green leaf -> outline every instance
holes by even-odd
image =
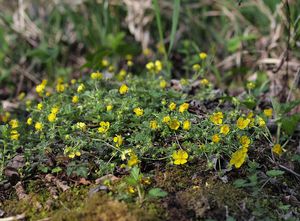
[[[241,46],[241,41],[240,37],[234,37],[230,39],[227,43],[227,48],[229,52],[234,52],[238,50]]]
[[[131,173],[130,173],[132,178],[136,181],[139,181],[140,173],[140,169],[136,166],[132,168]]]
[[[297,100],[289,102],[282,104],[281,103],[281,108],[282,114],[285,114],[289,112],[294,108],[299,105],[300,105],[300,99],[298,100]]]
[[[62,171],[62,168],[60,167],[57,167],[53,168],[51,172],[54,173],[58,173]]]
[[[127,184],[133,186],[137,185],[137,180],[135,180],[135,179],[131,177],[127,177],[126,180]]]
[[[168,51],[168,53],[169,55],[171,51],[175,40],[176,30],[178,25],[180,10],[180,0],[174,0],[174,5],[173,3],[174,10],[173,8],[172,25],[170,39],[170,43]]]
[[[235,180],[233,184],[234,184],[234,186],[238,188],[245,187],[245,183],[246,185],[247,181],[243,179],[238,179],[236,180]]]
[[[148,195],[151,197],[164,197],[168,195],[168,193],[159,188],[153,188],[149,190]]]
[[[295,114],[290,116],[284,117],[280,120],[280,121],[282,125],[282,129],[289,135],[293,135],[294,132],[297,127],[297,126],[300,121],[300,114]]]
[[[278,170],[270,170],[266,172],[267,175],[271,177],[275,177],[280,176],[284,174],[284,171]]]
[[[248,98],[243,101],[241,103],[249,109],[251,109],[251,110],[255,108],[257,104],[255,100],[253,99],[255,98]]]

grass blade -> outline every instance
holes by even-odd
[[[163,38],[164,40],[163,36],[162,25],[160,13],[160,9],[159,7],[158,0],[153,0],[153,4],[155,12],[157,26],[158,28],[160,40],[160,41],[163,45]]]
[[[169,55],[171,51],[175,40],[175,37],[178,24],[180,11],[180,0],[174,0],[173,9],[172,21],[172,25],[170,39],[170,43],[168,51],[168,53]]]

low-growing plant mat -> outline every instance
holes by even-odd
[[[246,82],[245,91],[237,96],[231,96],[216,87],[205,75],[205,66],[209,59],[207,53],[199,53],[199,64],[193,66],[194,75],[192,79],[171,80],[161,60],[152,60],[139,70],[132,69],[132,57],[126,58],[126,65],[119,69],[107,60],[102,61],[101,70],[70,81],[58,78],[53,86],[45,79],[35,87],[35,99],[20,98],[20,107],[17,112],[4,112],[1,116],[1,144],[3,148],[1,155],[1,215],[18,219],[39,220],[256,220],[297,220],[299,216],[299,154],[297,149],[299,142],[299,114],[292,111],[300,104],[298,100],[280,103],[275,99],[267,100],[263,95],[266,86],[265,82]]]

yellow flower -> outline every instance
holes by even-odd
[[[54,107],[51,109],[51,113],[56,114],[59,112],[59,108],[58,107]]]
[[[101,121],[100,123],[100,127],[98,128],[98,132],[101,133],[106,133],[108,130],[110,126],[110,123],[108,122]]]
[[[266,125],[266,123],[263,118],[259,117],[258,118],[258,125],[261,127],[265,127]]]
[[[210,117],[210,119],[214,124],[218,125],[222,124],[224,116],[222,112],[217,112],[213,113]]]
[[[174,163],[175,165],[179,165],[187,163],[188,155],[189,154],[185,151],[183,150],[180,150],[173,152],[172,157],[174,161]]]
[[[158,124],[156,120],[152,120],[151,122],[150,120],[150,127],[152,130],[156,130],[158,128]]]
[[[120,147],[123,143],[123,139],[121,135],[116,135],[113,139],[113,140],[116,144],[117,147]]]
[[[39,110],[42,110],[43,106],[42,102],[41,104],[40,102],[37,106],[38,111]]]
[[[163,79],[161,80],[160,81],[160,87],[163,89],[167,87],[167,82]]]
[[[273,112],[272,108],[269,108],[264,110],[264,115],[267,117],[271,118],[273,114]]]
[[[56,114],[52,113],[51,112],[48,116],[48,121],[50,122],[54,122],[56,119]]]
[[[122,84],[120,88],[119,89],[119,93],[122,95],[126,94],[128,92],[128,88],[126,84]]]
[[[72,79],[71,82],[72,86],[73,85],[78,81],[76,79]]]
[[[155,62],[155,72],[157,73],[161,71],[162,69],[162,65],[161,61],[157,60]]]
[[[236,168],[240,168],[243,163],[244,163],[247,156],[247,151],[243,148],[242,148],[238,150],[232,154],[230,161],[230,165],[234,165]]]
[[[152,53],[151,50],[152,49],[146,48],[143,50],[143,55],[148,56]]]
[[[212,137],[212,141],[215,143],[218,143],[220,140],[220,138],[218,134],[214,134]]]
[[[107,111],[111,111],[113,108],[113,106],[111,105],[107,105],[106,108]]]
[[[206,59],[207,55],[205,52],[201,52],[200,54],[199,52],[199,56],[201,60],[202,60]]]
[[[165,54],[166,52],[165,47],[163,42],[159,42],[156,46],[157,49],[160,54]]]
[[[65,88],[64,84],[60,83],[57,83],[56,87],[56,91],[60,93],[63,92],[64,92]]]
[[[18,100],[22,101],[24,98],[26,94],[24,93],[26,92],[21,92],[18,96]]]
[[[187,109],[188,111],[189,105],[188,103],[184,103],[180,105],[179,108],[179,112],[182,113],[186,111]]]
[[[43,124],[39,122],[36,122],[35,127],[36,131],[41,131],[43,128]]]
[[[148,69],[150,71],[154,69],[154,63],[152,62],[150,62],[146,64],[146,69]]]
[[[17,130],[12,130],[10,133],[10,139],[13,140],[18,140],[20,135]]]
[[[169,104],[169,109],[172,111],[176,109],[176,103],[173,102]]]
[[[163,118],[163,123],[169,123],[171,119],[169,115],[164,117]]]
[[[32,101],[31,100],[27,100],[26,102],[26,106],[27,108],[31,107]]]
[[[126,70],[123,69],[122,68],[117,76],[117,78],[119,81],[123,81],[125,78],[127,73]]]
[[[74,103],[75,104],[79,102],[79,97],[75,95],[75,96],[72,97],[72,103]]]
[[[198,71],[202,68],[201,67],[199,64],[194,64],[192,67],[192,68],[194,71]]]
[[[101,65],[105,67],[109,66],[109,61],[106,59],[102,59],[101,64],[103,64]]]
[[[146,69],[150,71],[151,72],[155,73],[159,73],[162,69],[162,65],[161,61],[157,60],[154,62],[150,62],[146,64]]]
[[[275,154],[281,155],[283,153],[283,149],[280,144],[275,144],[272,149],[272,152],[277,153]]]
[[[39,95],[43,93],[45,88],[46,87],[42,84],[40,84],[36,86],[36,91]]]
[[[133,66],[133,62],[130,60],[128,60],[127,63],[128,67],[129,67]]]
[[[84,122],[79,122],[76,124],[76,128],[81,130],[84,131],[85,131],[87,126],[86,125]]]
[[[181,78],[180,81],[181,85],[186,86],[190,83],[189,82],[187,79],[183,78]]]
[[[40,97],[44,91],[45,88],[47,84],[47,80],[44,79],[41,84],[37,85],[36,87],[36,91],[39,95]]]
[[[249,137],[245,135],[241,137],[240,138],[239,140],[243,147],[248,148],[250,144],[251,141]]]
[[[208,85],[209,83],[209,81],[205,78],[204,78],[200,80],[200,84],[204,86]]]
[[[85,89],[85,85],[82,83],[78,86],[77,91],[79,93],[80,93],[84,91]]]
[[[183,129],[188,131],[189,129],[190,131],[191,125],[190,121],[187,120],[183,122]]]
[[[103,78],[103,74],[100,72],[99,71],[91,73],[91,78],[94,80],[99,80]]]
[[[79,157],[80,155],[81,157],[81,152],[79,151],[75,151],[75,155]]]
[[[246,86],[246,88],[250,90],[254,89],[256,85],[255,84],[254,82],[248,82]]]
[[[109,73],[110,72],[114,72],[115,68],[113,65],[110,65],[108,68]]]
[[[28,118],[26,123],[29,125],[32,125],[33,120],[31,119],[33,118]]]
[[[139,161],[137,155],[133,153],[130,153],[130,158],[127,163],[129,167],[131,167],[139,163]]]
[[[175,130],[177,130],[179,128],[180,124],[180,123],[177,119],[173,119],[169,121],[171,122],[168,123],[170,129]]]
[[[10,113],[9,112],[5,112],[4,115],[1,116],[3,122],[5,123],[9,120],[10,116]]]
[[[144,112],[143,109],[142,109],[138,107],[136,109],[135,107],[133,111],[136,115],[137,116],[142,116]]]
[[[11,121],[10,119],[9,125],[10,125],[12,129],[18,128],[19,127],[19,123],[18,120],[14,119],[12,119]]]
[[[72,159],[75,157],[75,153],[73,152],[72,152],[68,154],[68,157]]]
[[[135,188],[131,186],[128,186],[128,189],[127,189],[129,193],[133,194],[134,192],[135,194]]]
[[[220,133],[226,135],[229,133],[230,129],[229,125],[225,124],[226,125],[222,125],[220,129]]]
[[[236,124],[237,124],[237,127],[242,130],[246,128],[249,124],[251,120],[247,118],[246,119],[242,117],[239,117]]]

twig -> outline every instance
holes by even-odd
[[[299,174],[291,169],[284,166],[280,164],[278,166],[282,169],[283,169],[292,174],[299,178],[300,178],[300,174]]]
[[[10,221],[21,220],[25,218],[25,213],[24,213],[14,216],[4,218],[0,218],[0,221]]]
[[[269,158],[268,158],[271,163],[275,164],[282,169],[296,176],[296,178],[300,179],[298,178],[300,178],[300,174],[289,168],[275,162],[273,159]]]
[[[298,70],[293,81],[293,83],[289,91],[288,96],[286,102],[289,102],[290,98],[291,98],[292,90],[294,90],[294,89],[298,84],[300,76],[300,68],[298,68]]]

